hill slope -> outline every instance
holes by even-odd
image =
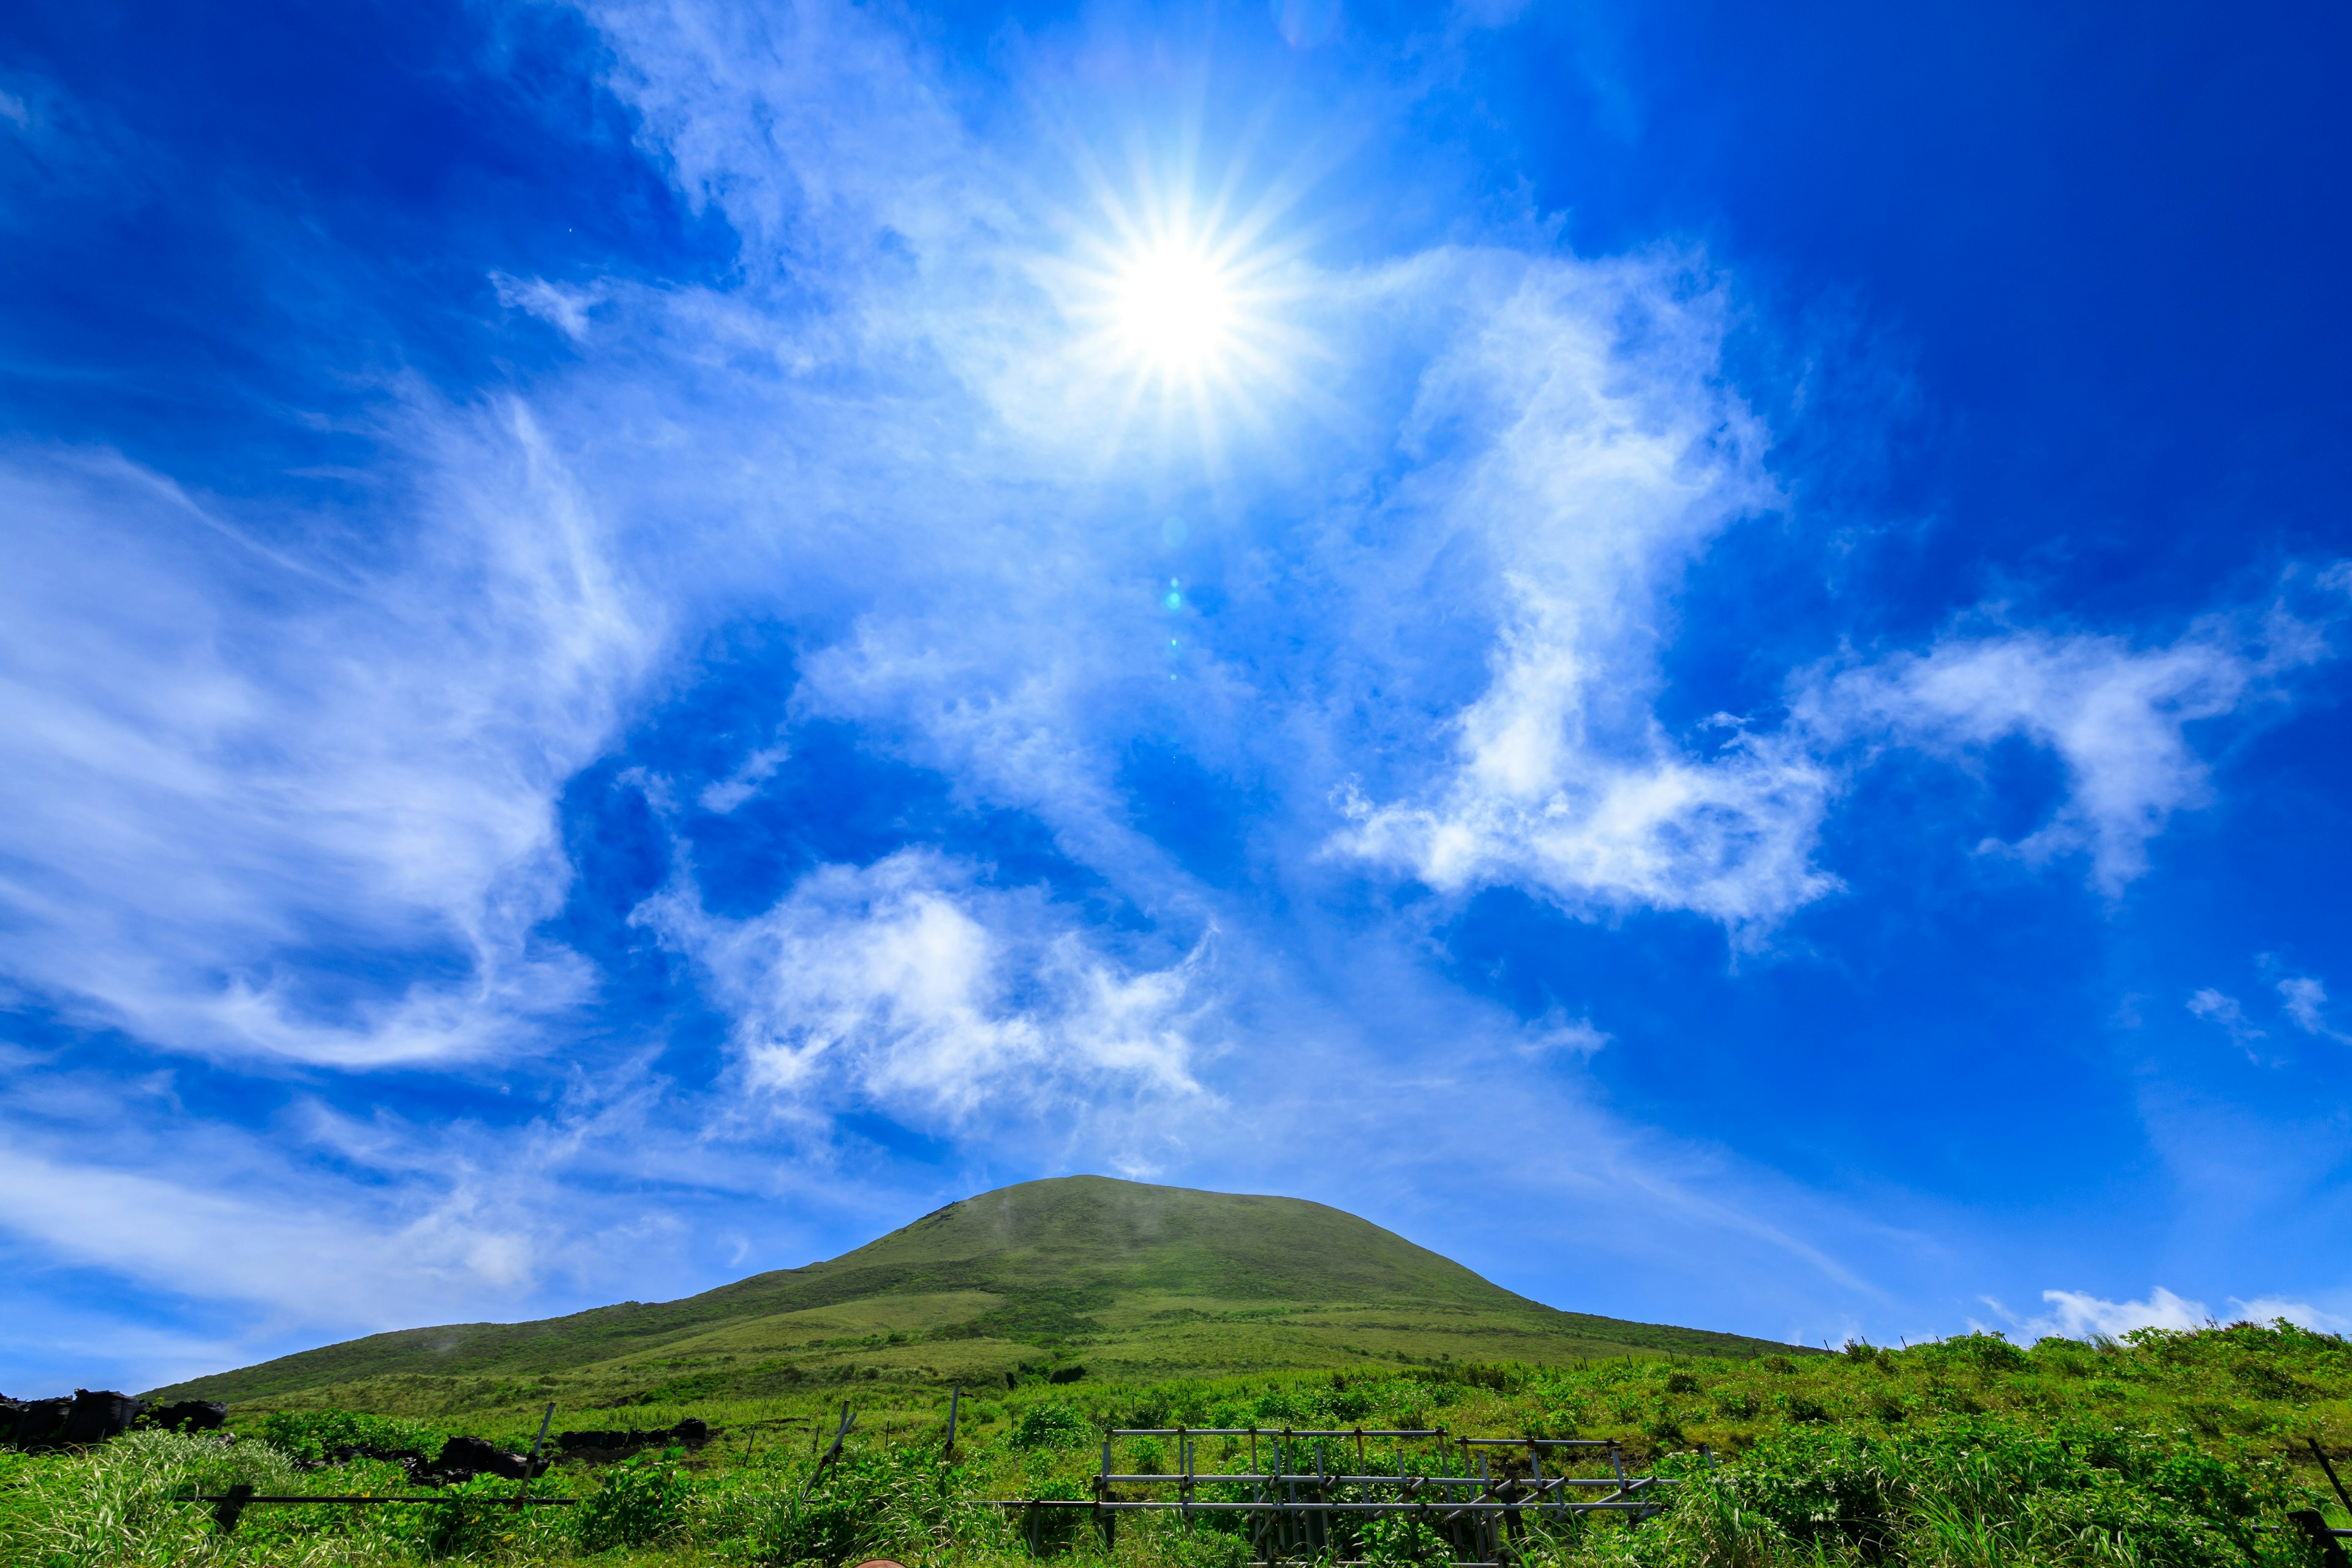
[[[155,1391],[168,1396],[279,1401],[339,1389],[353,1404],[354,1385],[395,1379],[503,1381],[562,1377],[575,1405],[703,1394],[740,1396],[853,1373],[965,1382],[1079,1360],[1100,1373],[1205,1373],[1440,1360],[1558,1363],[1632,1352],[1750,1356],[1789,1348],[1744,1337],[1558,1311],[1500,1289],[1458,1264],[1347,1213],[1299,1199],[1216,1194],[1085,1176],[1023,1184],[961,1201],[831,1261],[762,1274],[678,1301],[624,1304],[530,1323],[448,1325],[373,1335]]]

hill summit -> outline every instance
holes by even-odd
[[[579,1405],[750,1396],[852,1375],[962,1383],[1086,1369],[1123,1377],[1450,1361],[1561,1363],[1627,1353],[1753,1356],[1790,1347],[1741,1336],[1560,1311],[1507,1291],[1456,1263],[1354,1215],[1304,1199],[1214,1193],[1078,1175],[1022,1184],[959,1201],[831,1261],[760,1274],[678,1301],[622,1304],[534,1322],[446,1325],[377,1334],[157,1390],[159,1396],[369,1405],[363,1385],[391,1379],[533,1381]]]

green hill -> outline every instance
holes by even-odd
[[[1196,1375],[1368,1364],[1500,1361],[1556,1364],[1627,1353],[1749,1357],[1790,1348],[1759,1339],[1560,1311],[1506,1291],[1458,1264],[1347,1213],[1300,1199],[1217,1194],[1083,1176],[1022,1184],[953,1204],[842,1257],[662,1303],[630,1302],[537,1322],[454,1324],[378,1334],[156,1390],[157,1396],[365,1407],[393,1396],[412,1406],[467,1384],[471,1400],[520,1395],[522,1383],[562,1394],[568,1407],[763,1396],[854,1375],[927,1382],[1012,1379],[1083,1365],[1094,1376]]]

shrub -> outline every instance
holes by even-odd
[[[2126,1563],[2165,1568],[2221,1568],[2298,1561],[2283,1533],[2257,1533],[2255,1526],[2283,1512],[2293,1492],[2273,1465],[2228,1465],[2183,1441],[2121,1428],[2075,1428],[2058,1436],[2004,1421],[1960,1420],[1895,1437],[1870,1438],[1834,1431],[1785,1430],[1753,1449],[1730,1482],[1740,1502],[1792,1542],[1832,1553],[1919,1563]]]
[[[641,1457],[606,1471],[602,1487],[572,1509],[575,1532],[582,1547],[590,1552],[654,1544],[677,1532],[693,1490],[689,1479],[672,1463]]]
[[[440,1428],[420,1421],[342,1411],[269,1414],[261,1420],[257,1435],[272,1447],[299,1460],[318,1463],[343,1446],[418,1450],[430,1457],[437,1452],[448,1435]]]
[[[1997,1332],[1975,1331],[1919,1347],[1913,1352],[1929,1368],[1946,1370],[1966,1368],[1991,1373],[2011,1373],[2028,1369],[2032,1364],[2028,1353]]]
[[[957,1545],[1010,1547],[1013,1538],[998,1510],[977,1506],[965,1500],[971,1482],[966,1470],[945,1461],[937,1448],[925,1446],[846,1453],[818,1479],[805,1499],[785,1496],[772,1510],[761,1531],[760,1553],[769,1561],[788,1564],[813,1563],[834,1565],[878,1557],[918,1563],[943,1556]],[[1068,1521],[1076,1510],[1047,1510]]]
[[[1084,1446],[1092,1435],[1092,1426],[1068,1406],[1056,1404],[1039,1404],[1024,1411],[1014,1425],[1010,1439],[1014,1447],[1026,1450],[1069,1448]]]
[[[1364,1562],[1377,1568],[1401,1568],[1404,1565],[1445,1564],[1454,1561],[1451,1547],[1432,1527],[1414,1515],[1377,1515],[1367,1518],[1357,1531]]]
[[[1789,1535],[1774,1519],[1743,1500],[1738,1487],[1728,1475],[1705,1472],[1686,1479],[1672,1510],[1652,1533],[1652,1542],[1667,1561],[1706,1565],[1709,1568],[1776,1568],[1791,1558]]]

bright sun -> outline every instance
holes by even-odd
[[[1143,181],[1141,191],[1123,195],[1097,184],[1098,216],[1081,223],[1071,250],[1039,266],[1076,331],[1064,342],[1065,364],[1114,451],[1131,438],[1166,445],[1188,433],[1213,460],[1236,429],[1265,430],[1276,405],[1298,395],[1297,361],[1315,351],[1311,338],[1291,319],[1300,300],[1298,241],[1271,241],[1267,230],[1283,215],[1280,204],[1266,199],[1237,216],[1229,216],[1223,199],[1200,211],[1175,189]]]
[[[1116,331],[1131,354],[1165,373],[1197,376],[1225,358],[1235,324],[1235,304],[1231,281],[1211,258],[1183,244],[1164,242],[1132,258],[1117,284],[1115,301]]]

